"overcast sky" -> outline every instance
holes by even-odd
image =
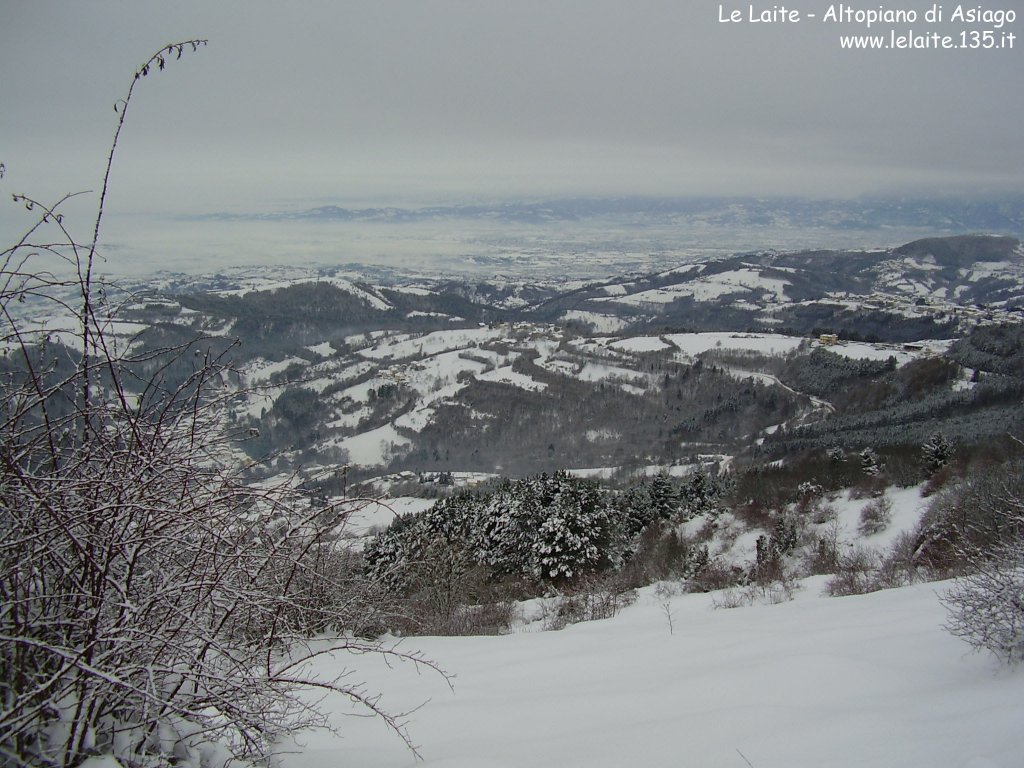
[[[1010,51],[841,51],[839,34],[867,32],[863,25],[804,20],[797,24],[721,24],[718,3],[701,0],[274,0],[87,1],[0,0],[0,159],[8,168],[0,189],[46,196],[97,186],[116,119],[113,104],[126,93],[132,70],[165,43],[195,37],[209,38],[209,45],[146,80],[136,92],[118,158],[110,206],[121,212],[275,210],[315,205],[607,194],[692,194],[848,196],[887,190],[958,194],[983,189],[1019,189],[1024,165],[1022,145],[1024,38]],[[788,7],[821,16],[830,3],[796,0]],[[914,31],[989,29],[993,24],[941,27],[920,22]],[[933,3],[899,0],[886,8],[926,10]],[[1024,13],[1022,0],[1001,0],[999,7]],[[1024,18],[997,31],[1024,34]],[[726,9],[747,12],[748,3],[724,3]],[[883,23],[870,31],[888,34],[893,25]]]

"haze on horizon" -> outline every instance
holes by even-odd
[[[113,109],[140,63],[166,43],[200,37],[210,44],[149,77],[136,92],[116,161],[108,214],[116,224],[118,217],[297,210],[318,205],[415,204],[564,196],[691,195],[846,197],[885,192],[956,196],[1019,191],[1024,155],[1019,129],[1024,113],[1020,92],[1023,44],[1003,51],[843,51],[838,34],[866,32],[861,26],[721,24],[716,3],[669,0],[525,0],[490,2],[467,0],[306,0],[296,3],[188,0],[172,3],[80,2],[0,0],[0,159],[7,168],[0,189],[52,200],[65,192],[98,188],[116,117]],[[0,204],[0,224],[7,232],[21,220]],[[820,13],[828,3],[803,0],[793,6]],[[932,3],[901,0],[900,8],[927,9]]]

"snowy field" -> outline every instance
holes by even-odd
[[[344,765],[365,768],[495,768],[620,768],[624,766],[722,768],[934,767],[969,768],[1011,768],[1020,765],[1024,751],[1024,670],[1000,667],[991,658],[970,653],[967,646],[940,629],[946,615],[935,594],[946,585],[926,584],[855,597],[821,598],[822,578],[808,580],[792,602],[732,609],[714,609],[714,594],[661,598],[650,588],[614,619],[572,626],[559,632],[523,632],[503,637],[410,638],[404,647],[421,650],[455,676],[453,692],[440,677],[401,666],[389,669],[375,657],[340,657],[333,672],[345,667],[384,695],[384,706],[404,710],[428,702],[410,717],[410,731],[425,761],[420,764],[378,720],[340,716],[354,711],[345,701],[325,701],[339,716],[340,737],[318,732],[299,735],[295,752],[282,756],[281,768],[333,768]]]
[[[680,298],[689,296],[700,302],[711,302],[726,296],[739,293],[755,293],[764,300],[783,302],[788,301],[784,290],[791,283],[779,279],[766,277],[756,268],[741,268],[695,279],[690,282],[675,284],[660,288],[654,288],[623,296],[619,294],[594,299],[595,302],[613,302],[617,304],[639,306],[673,303]],[[605,293],[618,293],[607,289]]]

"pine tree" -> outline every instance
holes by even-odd
[[[644,485],[631,485],[623,491],[617,499],[618,512],[617,512],[623,536],[628,538],[640,533],[657,517],[655,511],[652,507],[650,495]]]
[[[935,432],[921,447],[921,456],[923,469],[926,479],[930,477],[947,465],[953,454],[953,448],[942,432]]]
[[[690,518],[710,512],[714,509],[714,504],[720,494],[720,488],[717,480],[702,469],[698,469],[683,487],[681,492],[686,511],[686,517]]]
[[[608,507],[594,485],[565,477],[556,478],[557,489],[547,515],[539,530],[535,550],[535,573],[546,580],[561,581],[571,579],[599,566],[607,550],[609,527]]]
[[[872,448],[868,447],[861,451],[859,455],[861,463],[861,467],[864,474],[873,477],[878,475],[881,471],[881,463],[878,454]]]
[[[844,462],[846,458],[844,450],[840,446],[835,446],[828,449],[826,455],[830,462],[834,464],[840,464]]]
[[[669,519],[676,515],[679,509],[679,495],[668,475],[662,471],[652,479],[649,489],[651,507],[657,519]]]

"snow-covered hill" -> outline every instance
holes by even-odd
[[[424,706],[410,716],[410,731],[425,761],[419,764],[379,721],[344,716],[355,712],[347,701],[328,700],[341,734],[296,733],[293,753],[282,756],[282,768],[327,768],[350,764],[366,768],[523,768],[546,765],[574,768],[664,767],[913,768],[948,765],[952,768],[1010,768],[1019,765],[1024,744],[1019,727],[1024,715],[1024,674],[976,654],[942,630],[944,611],[936,596],[946,585],[926,584],[853,597],[821,598],[822,579],[809,579],[790,603],[715,610],[715,594],[660,597],[654,588],[643,590],[637,602],[613,619],[572,626],[562,631],[481,638],[416,638],[407,640],[455,675],[453,691],[438,677],[404,667],[388,668],[373,657],[340,657],[324,663],[333,673],[344,667],[384,695],[383,704],[395,710]]]
[[[760,252],[609,282],[552,301],[564,320],[575,319],[599,328],[605,317],[656,317],[660,322],[699,323],[704,330],[719,330],[776,325],[808,330],[807,319],[822,326],[856,330],[858,325],[845,315],[848,311],[875,312],[907,325],[905,341],[915,333],[913,321],[930,320],[950,331],[987,314],[1024,307],[1024,250],[1018,240],[1008,237],[965,236],[916,240],[898,248],[867,251]],[[879,329],[867,326],[861,315],[860,334],[875,335]]]
[[[1016,238],[974,235],[918,240],[897,248],[868,251],[753,252],[644,274],[623,274],[598,281],[489,278],[458,280],[378,271],[364,276],[349,268],[253,269],[134,285],[121,315],[109,322],[110,338],[135,352],[165,348],[202,334],[223,345],[238,337],[239,384],[250,392],[234,413],[240,426],[261,436],[250,443],[252,457],[280,452],[292,468],[360,466],[366,474],[411,470],[521,474],[555,468],[583,470],[689,462],[694,454],[735,454],[778,432],[830,413],[834,391],[812,390],[779,376],[786,355],[810,353],[822,332],[838,334],[846,342],[828,349],[846,358],[893,360],[897,367],[944,355],[954,341],[979,326],[1020,325],[1024,300],[1024,250]],[[75,347],[74,323],[26,303],[25,327]],[[987,357],[961,355],[953,389],[967,390]],[[685,380],[705,362],[704,381],[687,393]],[[712,391],[721,402],[698,402],[695,393]],[[660,430],[639,436],[632,423],[648,429],[656,420]]]

